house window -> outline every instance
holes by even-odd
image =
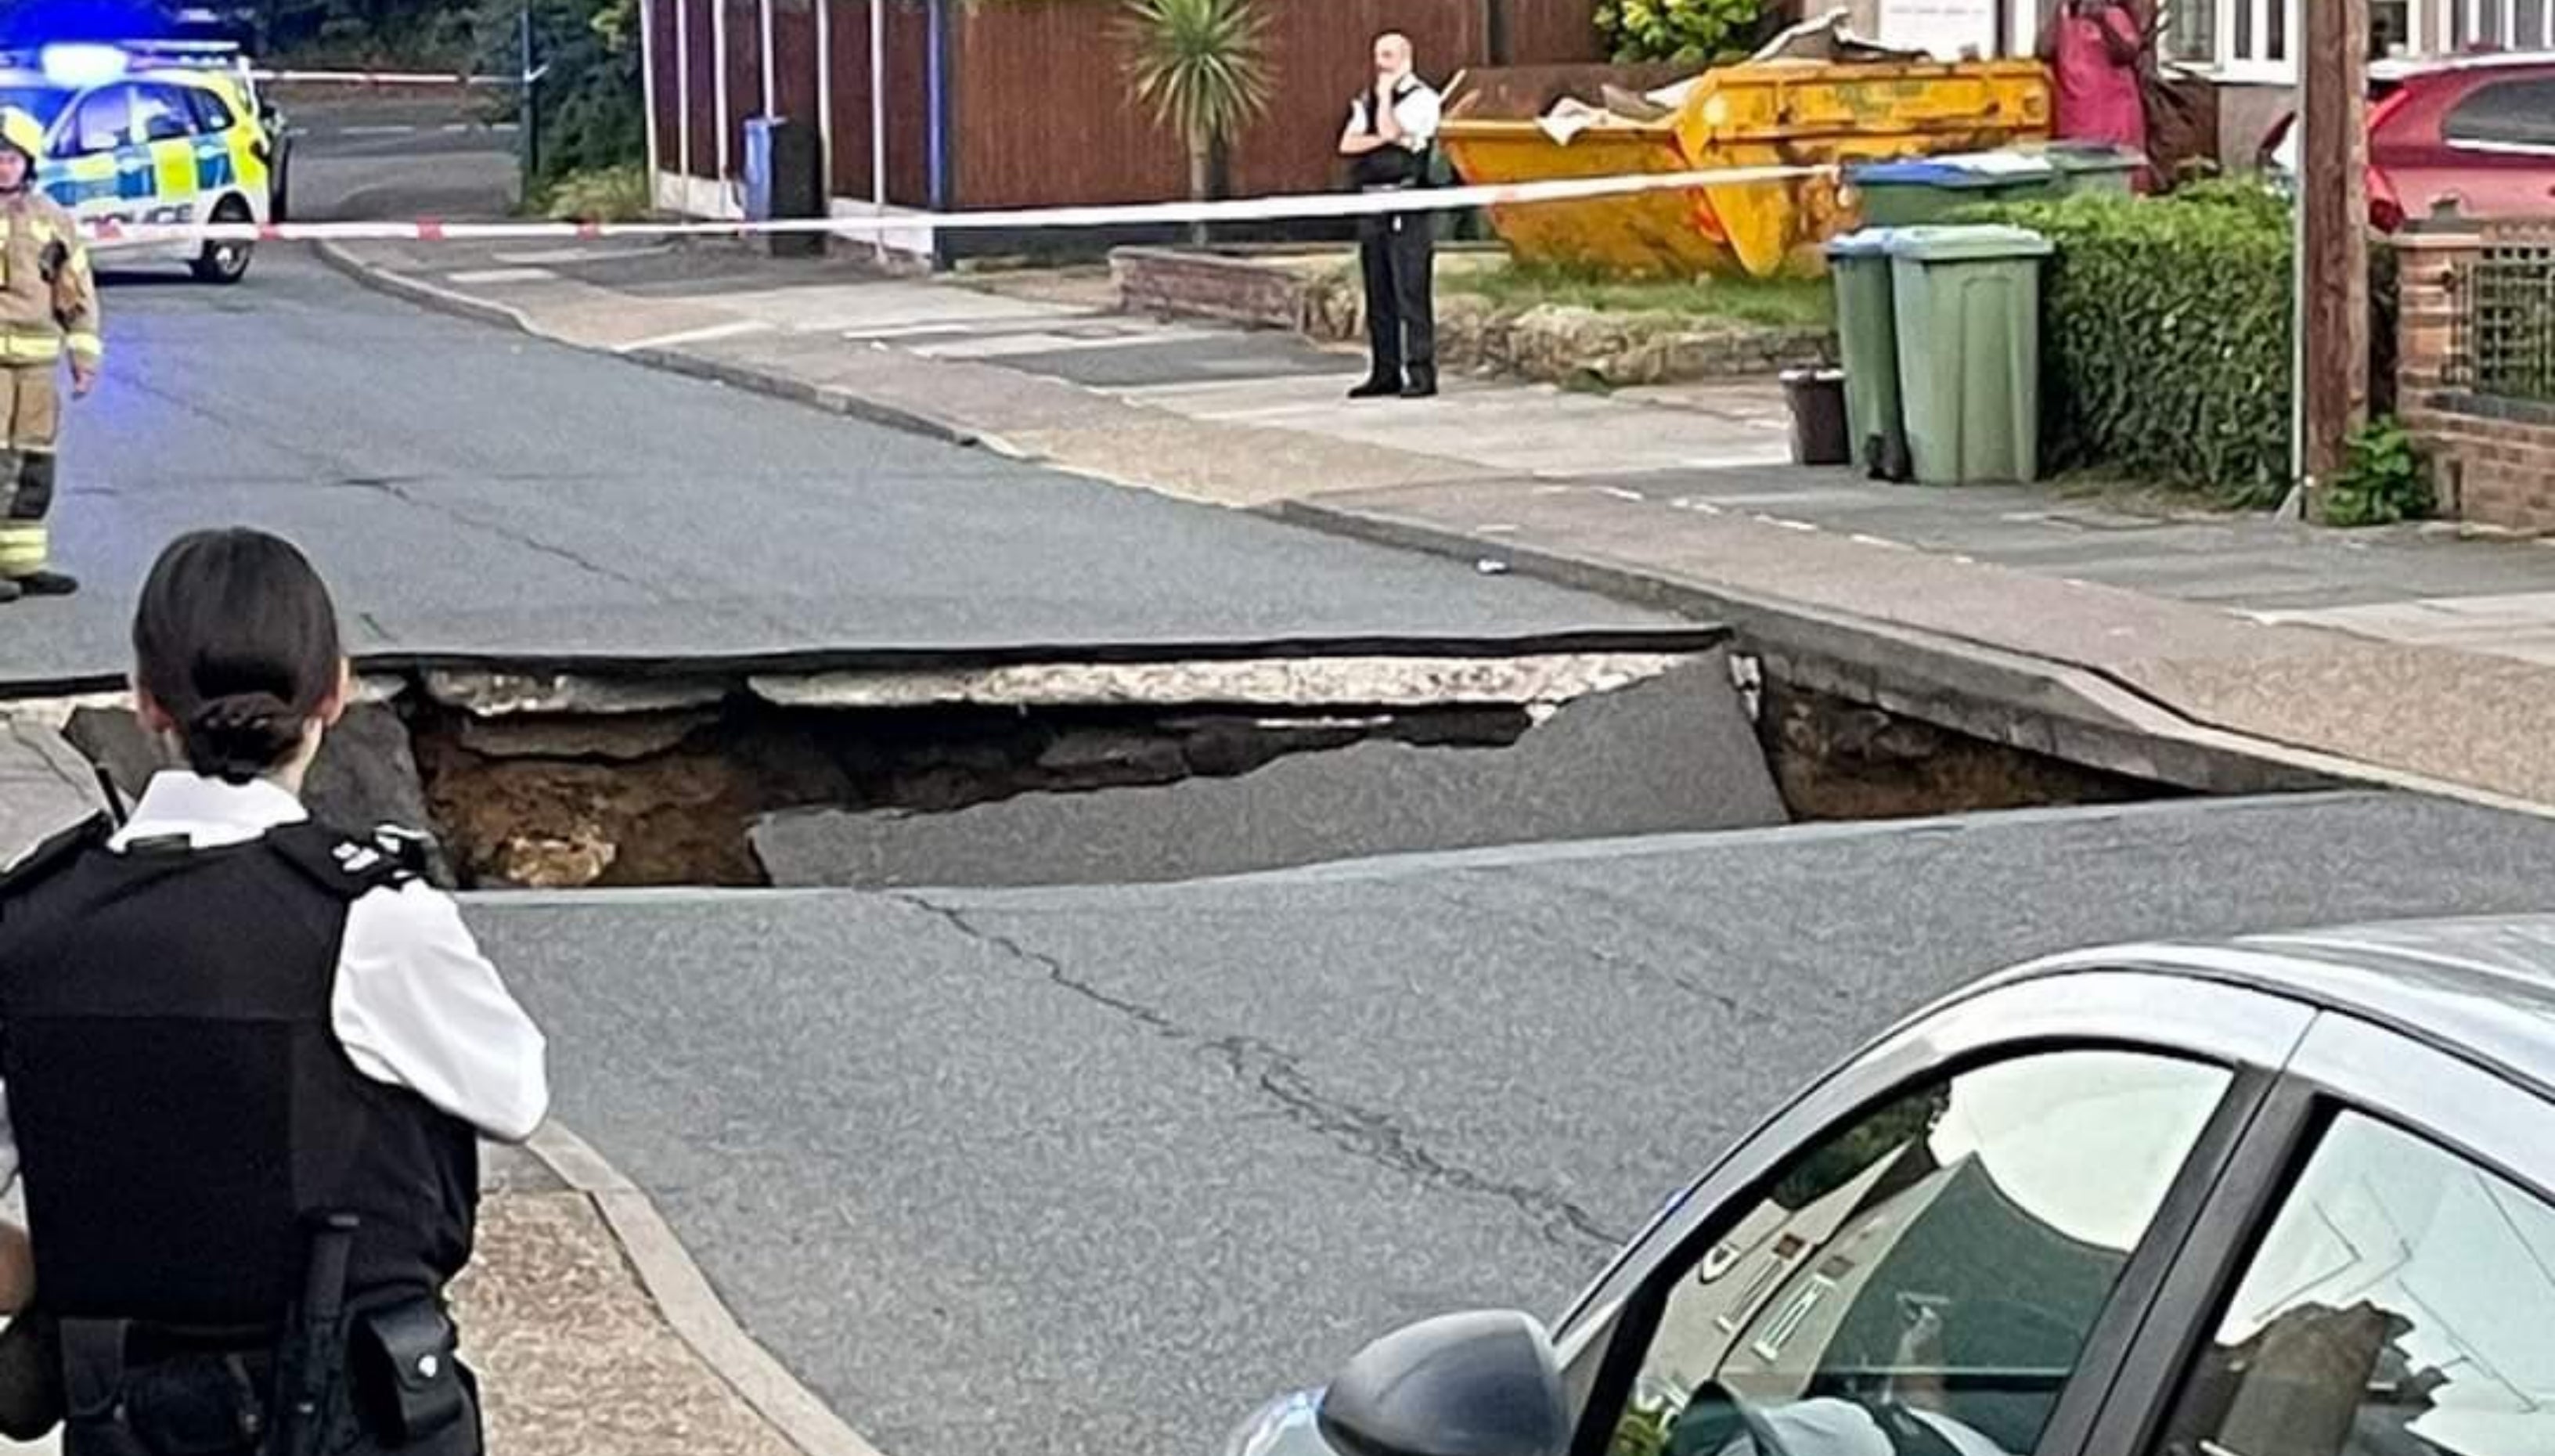
[[[2299,0],[2219,0],[2217,68],[2225,78],[2289,83],[2295,80],[2296,66],[2290,38],[2299,33]]]
[[[2217,0],[2176,0],[2165,8],[2163,47],[2167,59],[2182,63],[2205,66],[2214,64],[2217,59]]]
[[[2555,44],[2555,0],[2451,0],[2451,46],[2456,51],[2541,50]]]

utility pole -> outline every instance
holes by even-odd
[[[2366,419],[2370,346],[2366,107],[2366,52],[2369,36],[2368,0],[2304,0],[2300,7],[2305,33],[2301,81],[2301,161],[2297,191],[2298,256],[2297,346],[2294,385],[2297,397],[2297,461],[2309,501],[2344,468],[2347,438]]]

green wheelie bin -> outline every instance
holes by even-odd
[[[1825,247],[1835,290],[1835,313],[1844,386],[1851,462],[1878,478],[1906,479],[1907,449],[1901,410],[1898,352],[1889,229],[1867,229],[1833,238]]]
[[[1901,402],[1913,478],[1928,485],[2033,481],[2039,470],[2040,284],[2044,260],[2055,250],[2047,239],[2024,228],[1984,225],[1895,229],[1886,245],[1891,264]]]

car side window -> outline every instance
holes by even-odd
[[[142,140],[147,143],[184,139],[191,135],[193,128],[192,114],[182,93],[171,87],[154,85],[138,88],[134,105]]]
[[[1700,1263],[1679,1271],[1613,1435],[1612,1456],[2022,1456],[2033,1449],[2117,1282],[2233,1080],[2225,1068],[2153,1054],[2090,1049],[2045,1052],[1980,1067],[1904,1095],[1797,1155],[1766,1194],[1726,1224]]]
[[[215,135],[227,131],[233,126],[235,119],[228,106],[220,97],[211,91],[198,88],[188,88],[184,93],[192,109],[196,130],[203,135]]]
[[[2453,109],[2443,125],[2449,142],[2523,147],[2555,152],[2555,79],[2494,81],[2482,86]]]
[[[75,155],[91,155],[115,151],[129,143],[132,111],[129,86],[114,86],[92,94],[80,103],[70,132]]]
[[[2555,1205],[2465,1158],[2373,1119],[2346,1114],[2330,1128],[2268,1229],[2177,1402],[2162,1448],[2179,1456],[2397,1456],[2401,1453],[2514,1453],[2555,1451]]]

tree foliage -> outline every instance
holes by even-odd
[[[1764,0],[1600,0],[1595,16],[1599,31],[1619,62],[1671,61],[1698,64],[1724,60],[1744,50],[1759,31],[1764,9]]]

